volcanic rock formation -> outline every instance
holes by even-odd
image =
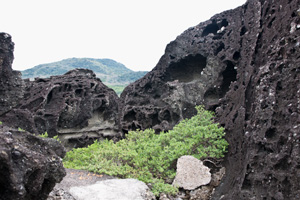
[[[59,76],[48,79],[37,79],[33,82],[26,81],[26,88],[23,99],[20,98],[23,94],[21,89],[15,102],[9,100],[12,95],[9,91],[0,89],[1,105],[8,106],[0,110],[3,114],[0,119],[35,133],[48,132],[50,136],[60,135],[80,137],[85,132],[96,137],[111,136],[117,135],[119,129],[125,132],[135,129],[155,128],[157,132],[170,129],[182,119],[196,114],[195,105],[204,104],[207,109],[216,111],[216,119],[226,130],[226,138],[230,145],[225,159],[226,175],[213,194],[212,199],[300,199],[300,146],[300,66],[300,0],[248,0],[246,4],[233,10],[226,11],[213,17],[209,20],[187,30],[167,46],[164,54],[155,68],[143,78],[128,86],[121,95],[121,101],[118,105],[118,98],[113,91],[106,88],[90,71],[82,70],[72,71],[63,76]],[[7,70],[12,58],[11,48],[1,47],[0,53],[2,65],[1,71]],[[8,37],[2,34],[1,45]],[[24,84],[18,80],[16,84]],[[1,84],[5,83],[1,77]],[[4,103],[3,98],[9,101]],[[13,83],[14,79],[7,82]],[[7,83],[7,88],[12,87]]]
[[[60,143],[53,139],[37,137],[25,131],[19,131],[0,125],[0,200],[21,200],[25,199],[32,200],[40,200],[47,199],[48,195],[54,187],[57,182],[60,182],[65,175],[65,170],[61,161],[65,154],[65,150]]]
[[[300,0],[261,1],[257,0],[249,0],[246,4],[233,10],[226,11],[213,17],[209,20],[187,30],[174,41],[168,45],[164,54],[155,68],[143,78],[128,86],[121,96],[122,104],[120,119],[123,130],[142,129],[153,127],[159,131],[168,129],[182,119],[195,114],[194,105],[203,104],[209,109],[217,112],[216,120],[226,128],[226,137],[230,145],[225,164],[226,170],[226,176],[213,195],[212,199],[300,199],[300,193],[300,149],[299,145],[300,137],[300,26]]]
[[[18,106],[14,107],[11,111],[2,116],[1,119],[5,124],[16,127],[20,127],[32,133],[41,134],[47,132],[51,138],[57,134],[67,148],[78,147],[82,147],[92,143],[96,139],[107,137],[113,137],[117,135],[119,127],[117,118],[118,108],[118,98],[115,92],[103,84],[95,75],[91,70],[83,69],[76,69],[70,71],[64,75],[60,76],[53,76],[50,78],[37,78],[33,81],[25,80],[26,86],[24,94],[24,98],[20,100]]]
[[[11,40],[11,36],[8,34],[4,33],[0,33],[0,116],[7,112],[17,105],[20,99],[22,98],[23,94],[23,89],[24,85],[22,80],[21,77],[21,73],[17,71],[13,71],[11,66],[14,58],[13,54],[14,48],[14,44]]]

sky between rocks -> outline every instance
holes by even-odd
[[[1,10],[0,15],[1,21],[0,32],[5,32],[10,34],[15,44],[15,59],[13,65],[13,69],[18,70],[22,70],[33,67],[37,65],[74,57],[107,58],[113,59],[125,65],[129,68],[135,71],[150,71],[157,63],[164,52],[166,45],[173,40],[185,30],[206,20],[216,14],[226,10],[235,8],[246,2],[246,0],[149,0],[45,0],[5,0],[1,2]]]

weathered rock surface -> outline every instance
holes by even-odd
[[[193,190],[203,185],[205,185],[209,184],[211,180],[211,176],[210,169],[204,165],[203,166],[203,162],[199,160],[192,156],[181,156],[177,161],[177,165],[176,176],[172,184],[178,187],[183,188],[187,190]]]
[[[0,200],[42,200],[46,198],[57,182],[60,182],[65,175],[65,171],[61,161],[65,154],[65,150],[60,143],[53,139],[42,138],[34,136],[33,135],[23,131],[19,131],[5,127],[0,124]]]
[[[6,33],[0,33],[0,116],[5,113],[7,112],[17,105],[19,101],[23,96],[23,89],[24,85],[20,72],[12,70],[11,66],[14,58],[13,54],[14,48],[14,44],[11,39],[10,35]]]
[[[26,85],[24,98],[20,100],[18,105],[9,112],[0,117],[1,120],[12,126],[19,127],[36,134],[41,134],[47,131],[51,138],[57,134],[67,148],[78,147],[82,147],[92,143],[96,139],[107,137],[113,137],[118,135],[119,126],[118,121],[118,97],[114,91],[103,84],[95,75],[91,70],[83,69],[75,69],[61,76],[54,76],[50,78],[38,78],[33,81],[26,81]]]
[[[147,185],[144,183],[135,179],[109,179],[111,180],[100,181],[95,184],[86,186],[76,187],[70,188],[70,192],[75,199],[80,200],[97,200],[101,199],[110,200],[120,199],[125,200],[151,200],[156,198],[151,192]]]
[[[300,0],[280,0],[276,1],[266,0],[250,0],[241,7],[216,15],[209,20],[187,30],[174,41],[168,45],[164,54],[155,68],[144,77],[127,87],[121,96],[122,104],[120,115],[123,130],[154,127],[158,130],[167,130],[181,119],[193,115],[195,104],[203,104],[208,108],[217,112],[217,119],[226,129],[227,139],[230,144],[225,163],[226,173],[224,180],[214,192],[212,199],[300,199],[299,171],[300,167],[300,149],[299,145],[300,137],[300,67]]]

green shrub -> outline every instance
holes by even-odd
[[[98,173],[102,173],[123,178],[136,178],[146,183],[151,184],[152,192],[156,195],[162,193],[175,194],[178,189],[170,185],[176,174],[175,170],[177,159],[184,155],[192,155],[199,159],[203,159],[211,157],[215,158],[219,158],[223,157],[228,145],[227,141],[224,138],[224,129],[212,121],[213,113],[205,110],[201,105],[196,107],[198,112],[196,116],[182,121],[171,130],[165,133],[161,132],[158,136],[152,129],[133,131],[129,132],[126,138],[116,143],[110,140],[98,141],[86,148],[74,149],[66,154],[64,161],[64,166],[68,168],[81,169],[92,171]]]
[[[18,126],[18,131],[23,132],[25,132],[25,130],[19,127]]]
[[[43,138],[49,138],[47,131],[43,134],[38,135]],[[58,137],[58,135],[57,135],[52,138],[56,140],[59,142],[61,142]]]
[[[2,125],[2,121],[0,121],[0,125]]]
[[[48,134],[47,131],[43,134],[38,135],[43,138],[48,138]]]

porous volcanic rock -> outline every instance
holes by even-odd
[[[226,128],[226,138],[230,144],[225,161],[226,175],[219,187],[217,187],[212,198],[219,199],[300,199],[300,193],[300,149],[299,145],[300,137],[300,7],[300,0],[280,0],[276,1],[266,0],[248,0],[244,6],[215,15],[209,20],[187,30],[167,46],[164,54],[155,68],[143,78],[128,86],[121,95],[122,104],[120,114],[121,125],[124,131],[138,128],[142,129],[154,127],[158,130],[167,130],[183,118],[189,117],[195,113],[194,106],[203,103],[208,109],[216,111],[217,115],[216,120]]]
[[[10,110],[15,106],[17,105],[19,100],[22,98],[24,85],[20,72],[12,70],[11,66],[14,58],[13,54],[14,48],[14,44],[11,39],[10,35],[6,33],[0,33],[0,115],[2,115]]]
[[[53,139],[37,137],[25,131],[19,131],[0,125],[0,200],[40,200],[47,199],[48,195],[54,187],[57,182],[60,182],[65,175],[65,170],[61,161],[65,154],[65,150],[60,143]]]
[[[11,126],[20,127],[30,132],[37,134],[44,134],[46,131],[51,138],[57,134],[67,148],[82,147],[92,143],[94,139],[106,137],[113,137],[118,135],[119,124],[117,119],[118,113],[118,97],[114,91],[103,84],[100,79],[96,78],[95,74],[91,70],[83,69],[74,69],[61,76],[53,76],[49,78],[37,78],[33,81],[25,80],[26,86],[24,94],[24,98],[20,100],[18,105],[9,112],[0,117],[0,120]]]

